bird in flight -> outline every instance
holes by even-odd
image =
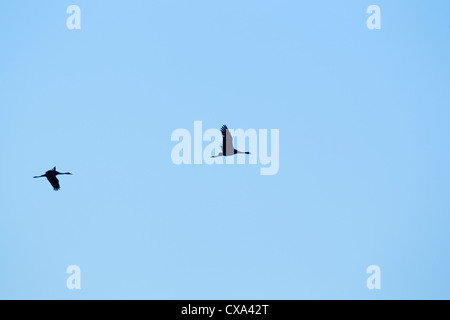
[[[55,191],[57,191],[61,188],[60,187],[59,181],[56,176],[59,175],[73,175],[70,173],[61,173],[57,171],[55,166],[52,170],[47,171],[44,175],[32,177],[35,178],[39,178],[46,177],[47,179],[53,187]]]
[[[237,154],[252,154],[249,152],[242,152],[235,149],[233,145],[233,139],[226,125],[223,125],[221,129],[223,140],[221,148],[222,148],[222,152],[215,156],[212,156],[212,158],[224,156],[231,156]]]

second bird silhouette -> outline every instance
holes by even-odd
[[[61,173],[57,171],[55,166],[52,170],[47,171],[44,175],[38,176],[33,177],[33,178],[37,178],[46,177],[47,179],[53,187],[55,191],[57,191],[61,188],[60,187],[59,181],[56,176],[59,175],[72,175],[72,174],[68,172],[66,173]]]
[[[212,156],[212,158],[224,156],[231,156],[237,154],[252,154],[249,152],[241,152],[234,148],[233,143],[233,139],[226,125],[223,125],[221,129],[223,140],[221,148],[222,148],[222,152],[215,156]]]

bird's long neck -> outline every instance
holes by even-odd
[[[70,175],[72,174],[68,172],[66,173],[62,173],[56,172],[56,175]]]
[[[242,151],[235,150],[235,154],[250,154],[250,152],[240,152]]]

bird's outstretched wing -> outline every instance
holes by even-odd
[[[223,142],[222,147],[223,153],[225,156],[234,154],[233,139],[226,125],[223,125],[221,129],[222,134],[223,138]]]
[[[50,183],[53,187],[55,191],[58,191],[60,188],[59,180],[55,177],[57,176],[47,176],[47,178]]]

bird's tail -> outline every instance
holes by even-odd
[[[220,153],[217,155],[210,156],[212,157],[210,158],[222,157],[223,155],[222,151],[221,153]]]

